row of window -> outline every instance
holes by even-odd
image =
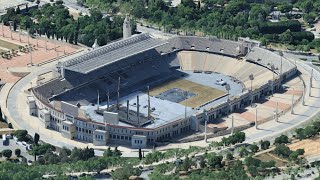
[[[76,127],[76,131],[82,132],[88,134],[92,134],[93,132],[93,131],[86,129],[78,127]]]
[[[69,131],[69,127],[63,125],[63,130],[68,131]]]
[[[103,140],[103,136],[101,135],[95,135],[95,138],[98,140]]]
[[[143,141],[141,140],[134,140],[134,143],[137,144],[142,144]]]

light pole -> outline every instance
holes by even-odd
[[[302,104],[304,107],[305,103],[305,89],[303,89],[302,100]]]
[[[33,66],[32,55],[32,50],[30,50],[30,65]]]
[[[225,87],[228,93],[227,99],[228,105],[228,111],[230,111],[230,98],[229,100],[230,92],[229,94],[230,90],[230,85],[228,84],[227,83]]]
[[[271,65],[272,75],[273,73],[272,87],[272,97],[274,93],[274,85],[275,77],[274,79],[275,70],[274,72],[275,68],[274,65]]]
[[[275,111],[276,117],[276,122],[278,122],[278,110],[279,112],[278,107],[278,100],[276,103],[276,113]]]
[[[4,38],[4,24],[3,20],[1,24],[2,26],[2,35]]]
[[[207,141],[207,112],[204,108],[203,112],[204,116],[205,128],[205,136],[204,139],[206,143]]]
[[[310,81],[309,90],[309,97],[311,97],[312,83],[313,78],[312,80],[313,74],[313,68],[311,71]]]
[[[283,52],[281,51],[279,51],[279,54],[281,58],[280,71],[280,75],[282,75],[282,71],[283,73],[282,68],[283,56]]]
[[[291,114],[294,114],[294,95],[293,93],[292,98],[291,110]]]
[[[232,116],[232,125],[231,134],[235,133],[234,132],[234,116]]]
[[[256,107],[255,120],[255,128],[258,129],[258,109]]]
[[[21,42],[21,29],[20,25],[18,26],[19,32],[19,42]]]
[[[10,34],[11,37],[11,41],[13,38],[12,33],[13,21],[9,21],[10,29],[11,36]]]
[[[250,88],[251,92],[251,106],[253,102],[253,94],[252,87],[252,83],[254,79],[254,77],[252,73],[251,75],[250,73],[249,78],[251,82],[251,90]]]

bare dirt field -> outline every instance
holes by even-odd
[[[164,92],[173,88],[178,88],[182,90],[191,92],[197,95],[195,96],[190,98],[179,103],[187,106],[195,108],[213,99],[215,99],[222,96],[226,94],[226,92],[206,86],[201,85],[187,80],[182,79],[178,79],[173,81],[167,82],[156,87],[150,90],[150,95],[152,96],[156,96]]]
[[[286,165],[288,163],[284,160],[279,159],[281,158],[275,158],[276,156],[272,154],[268,153],[263,153],[265,154],[261,154],[255,157],[255,158],[260,160],[264,162],[267,162],[272,160],[276,162],[276,167],[282,167]]]
[[[314,137],[316,138],[312,138],[299,141],[292,144],[288,145],[291,150],[304,149],[305,151],[304,155],[307,156],[314,155],[318,155],[320,152],[320,138],[318,137]]]

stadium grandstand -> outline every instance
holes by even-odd
[[[231,41],[210,37],[177,36],[165,41],[153,38],[150,34],[137,34],[92,50],[88,53],[57,65],[57,70],[61,76],[31,89],[34,98],[29,98],[30,114],[38,117],[43,126],[60,132],[66,138],[93,143],[94,145],[121,144],[130,144],[133,148],[144,147],[161,141],[165,141],[174,137],[178,138],[187,133],[201,131],[200,124],[205,121],[213,122],[218,118],[228,114],[246,106],[252,102],[269,95],[281,87],[282,83],[296,74],[297,70],[296,66],[279,54],[262,48],[254,40],[252,43],[248,40]]]

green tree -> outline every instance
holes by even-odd
[[[142,160],[142,152],[140,147],[139,149],[139,153],[138,151],[139,155],[139,159]]]
[[[28,131],[24,130],[17,130],[14,132],[14,136],[16,136],[19,142],[20,141],[27,141],[26,135],[28,134]]]
[[[115,147],[115,149],[113,153],[113,156],[120,157],[122,154],[120,150],[118,150],[118,147]]]
[[[275,144],[285,144],[289,143],[289,139],[286,135],[282,135],[280,136],[275,139],[274,145]]]
[[[110,157],[114,154],[113,153],[110,147],[110,145],[106,151],[104,151],[103,156]]]
[[[285,158],[288,158],[292,151],[287,146],[283,144],[277,144],[275,150],[274,148],[274,152],[275,154]]]
[[[210,155],[208,158],[208,165],[209,165],[214,168],[221,168],[222,166],[222,162],[223,158],[222,156],[213,154],[214,155]]]
[[[2,155],[8,159],[12,156],[12,151],[10,149],[6,149],[2,151]]]
[[[249,146],[250,151],[253,153],[255,153],[259,151],[259,147],[255,144],[253,144]]]
[[[40,135],[37,133],[35,133],[34,138],[34,142],[37,146],[40,138]]]
[[[20,157],[21,153],[21,150],[17,148],[16,150],[15,148],[15,155],[18,157]]]
[[[226,159],[229,160],[233,160],[234,158],[231,152],[228,152],[226,156]]]
[[[265,140],[267,141],[260,140],[262,141],[260,141],[261,149],[265,150],[268,149],[269,149],[270,145],[270,141]]]

